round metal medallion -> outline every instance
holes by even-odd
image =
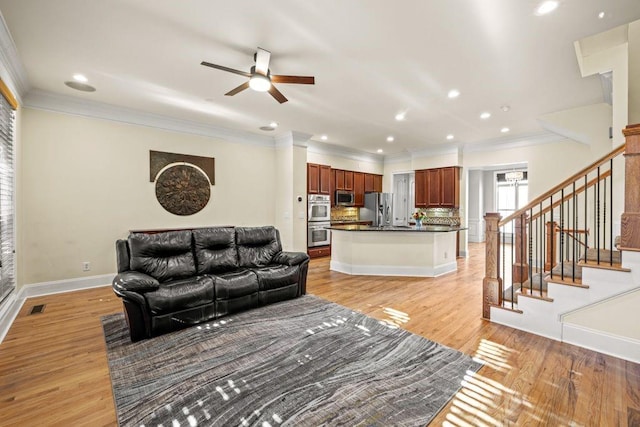
[[[168,167],[157,176],[155,189],[157,199],[164,209],[174,214],[183,216],[195,214],[204,208],[208,203],[210,196],[210,184],[204,173],[191,165],[183,164]]]

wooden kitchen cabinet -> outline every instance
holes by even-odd
[[[427,172],[427,195],[426,199],[427,203],[427,207],[440,207],[441,202],[442,184],[441,173],[441,169],[428,169]]]
[[[374,176],[373,174],[365,173],[364,176],[364,189],[365,193],[371,192],[375,192],[374,185]]]
[[[337,170],[333,169],[331,169],[330,190],[330,200],[331,206],[335,206],[335,197],[336,183],[337,173],[336,175]]]
[[[415,208],[427,208],[427,170],[415,170]]]
[[[308,194],[319,194],[320,176],[320,165],[308,163],[307,166],[307,180],[308,188],[307,190]]]
[[[415,208],[421,208],[444,207],[451,208],[459,208],[460,188],[459,180],[460,178],[460,167],[446,167],[442,168],[418,170],[415,173]]]
[[[345,174],[344,187],[343,189],[346,191],[355,191],[354,188],[354,180],[355,172],[351,171],[344,171]]]
[[[360,172],[353,172],[353,181],[354,203],[354,207],[364,207],[364,202],[365,174]]]
[[[323,194],[330,195],[331,179],[331,166],[308,163],[307,166],[307,194]]]
[[[335,169],[335,174],[336,184],[335,189],[338,190],[344,190],[345,182],[345,171],[343,170]]]
[[[329,195],[331,191],[330,178],[331,171],[331,167],[326,165],[320,165],[319,175],[319,194]]]
[[[441,169],[441,185],[442,189],[440,202],[440,206],[444,207],[455,208],[459,207],[460,189],[460,167],[447,167]]]
[[[382,180],[383,176],[381,175],[374,175],[374,192],[382,192]]]

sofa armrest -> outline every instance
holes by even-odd
[[[280,252],[273,258],[272,262],[279,264],[292,266],[295,265],[299,265],[304,262],[309,260],[309,256],[303,252]]]
[[[152,291],[158,289],[160,285],[156,279],[146,274],[135,271],[127,271],[117,274],[113,281],[113,289],[120,292],[143,292]]]

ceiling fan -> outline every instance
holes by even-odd
[[[227,96],[232,96],[248,88],[261,92],[268,91],[280,104],[288,101],[286,97],[272,84],[274,83],[297,84],[314,84],[315,80],[313,76],[297,76],[271,75],[269,68],[270,52],[264,49],[258,47],[256,55],[254,53],[255,66],[252,66],[250,72],[246,72],[211,63],[204,61],[200,63],[202,65],[241,75],[250,79],[246,82],[226,93]]]

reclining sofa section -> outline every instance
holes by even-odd
[[[283,252],[278,230],[270,226],[260,227],[219,227],[149,233],[131,233],[127,240],[117,240],[116,245],[118,275],[113,280],[113,290],[122,299],[132,341],[137,341],[234,313],[305,295],[309,256],[304,252]]]

